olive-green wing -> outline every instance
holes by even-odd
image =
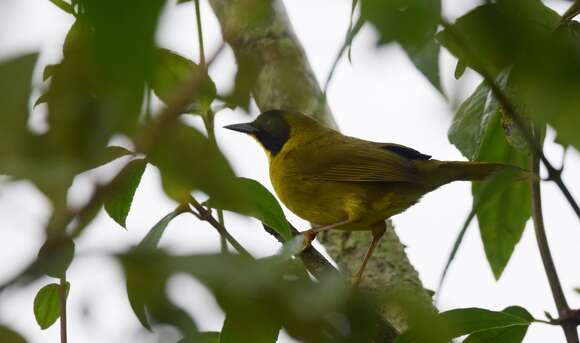
[[[409,148],[400,145],[384,143],[376,143],[343,136],[331,136],[312,145],[308,150],[303,152],[308,162],[304,167],[303,174],[305,179],[350,182],[403,182],[416,183],[418,178],[418,172],[413,162],[414,159],[428,159],[429,157]]]

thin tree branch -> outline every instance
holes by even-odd
[[[535,234],[538,246],[544,267],[555,303],[560,317],[570,313],[570,309],[564,294],[552,256],[547,239],[544,225],[542,209],[540,181],[534,178],[530,178],[530,182],[532,203],[532,217],[534,225]],[[568,343],[579,343],[578,333],[576,328],[576,324],[567,319],[560,324],[563,329]],[[539,173],[540,161],[537,154],[533,154],[530,163],[530,170],[534,173]]]
[[[576,214],[580,221],[580,207],[561,178],[562,169],[558,169],[553,166],[544,154],[542,147],[529,130],[529,126],[525,124],[522,118],[516,110],[514,105],[500,87],[490,73],[485,70],[477,70],[491,90],[493,94],[505,111],[504,112],[515,124],[517,128],[521,131],[529,147],[533,154],[537,155],[544,165],[548,172],[548,180],[555,182]],[[458,44],[462,47],[463,51],[473,59],[478,60],[477,56],[459,35],[450,23],[442,19],[441,24],[453,37]]]
[[[190,196],[189,203],[197,212],[191,212],[195,215],[201,220],[206,221],[216,229],[221,236],[225,237],[228,242],[236,249],[241,256],[251,259],[253,259],[253,256],[231,235],[223,225],[216,220],[213,216],[210,211],[205,208],[196,200]]]
[[[200,65],[205,68],[205,55],[203,39],[202,27],[201,16],[199,1],[200,0],[194,0],[195,11],[197,27],[198,39],[200,55]]]
[[[570,21],[571,20],[580,13],[580,0],[575,0],[574,2],[562,16],[562,22]]]

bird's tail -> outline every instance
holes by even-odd
[[[455,181],[481,181],[500,171],[511,170],[516,173],[515,179],[521,181],[529,179],[533,174],[528,171],[516,166],[501,163],[473,161],[433,161],[437,162],[430,171],[435,178],[435,183],[444,184]]]

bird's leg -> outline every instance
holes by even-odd
[[[316,237],[316,235],[320,232],[339,227],[353,222],[353,220],[349,219],[329,225],[311,228],[312,229],[307,230],[302,233],[304,237],[304,249],[308,248]]]
[[[385,222],[380,222],[380,226],[377,226],[372,229],[372,234],[373,238],[371,243],[366,253],[362,264],[357,272],[355,276],[354,285],[356,286],[360,283],[363,273],[368,261],[372,255],[377,244],[386,231],[386,226]]]

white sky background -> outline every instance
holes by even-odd
[[[415,68],[396,45],[375,49],[376,34],[366,26],[354,41],[351,65],[345,59],[340,63],[329,91],[329,104],[342,131],[347,134],[371,140],[405,144],[440,159],[464,159],[448,141],[446,134],[451,122],[452,111],[447,103]],[[122,272],[113,260],[102,256],[103,252],[119,252],[137,243],[155,223],[176,205],[162,194],[158,172],[149,166],[138,190],[128,220],[128,231],[123,230],[102,211],[94,222],[77,242],[77,257],[69,269],[68,278],[72,285],[69,297],[69,342],[95,342],[158,341],[160,335],[143,332],[127,301]],[[537,249],[532,227],[528,225],[502,278],[496,283],[487,264],[476,224],[472,225],[453,265],[438,305],[441,310],[474,306],[498,310],[511,305],[525,306],[536,318],[542,318],[545,310],[556,313]],[[404,213],[393,218],[398,234],[407,246],[407,253],[427,288],[435,289],[450,248],[471,206],[470,183],[454,183],[425,196],[421,202]],[[37,81],[44,64],[58,62],[62,41],[72,22],[71,18],[46,0],[1,0],[0,8],[0,60],[22,53],[41,50],[41,58],[37,73]],[[49,205],[42,195],[25,182],[0,185],[0,282],[17,272],[34,258],[43,238],[43,226],[49,215]],[[351,0],[285,0],[292,23],[319,81],[324,80],[342,42],[349,18]],[[572,308],[580,306],[580,297],[572,288],[580,286],[579,259],[580,223],[554,185],[545,183],[543,187],[543,199],[548,236],[564,289]],[[250,119],[240,112],[224,111],[218,115],[216,126],[219,144],[239,175],[259,180],[270,188],[265,155],[254,141],[238,134],[218,129],[224,125]],[[34,295],[40,287],[54,281],[46,278],[22,289],[7,291],[0,295],[0,322],[15,328],[33,342],[58,342],[58,324],[42,332],[36,324],[32,310]],[[196,60],[198,56],[193,7],[191,3],[178,6],[168,6],[162,19],[158,37],[158,44]],[[193,314],[202,330],[220,330],[224,315],[209,293],[202,285],[188,277],[175,277],[171,283],[171,297]],[[214,252],[219,248],[219,238],[212,228],[190,216],[184,215],[172,221],[161,244],[176,253]],[[268,234],[264,233],[257,221],[227,213],[226,224],[236,238],[258,257],[275,253],[279,246]],[[444,51],[441,60],[443,83],[450,97],[469,95],[479,79],[469,71],[459,82],[453,79],[454,59]],[[115,162],[112,167],[99,169],[77,178],[71,190],[70,202],[77,206],[88,198],[95,180],[106,180],[120,165]],[[235,67],[232,53],[228,50],[211,68],[210,74],[222,91],[230,88]],[[206,48],[209,55],[221,41],[219,26],[206,1],[202,1]],[[565,340],[559,328],[533,324],[524,342],[557,342]],[[580,173],[580,155],[575,151],[569,151],[564,177],[576,198],[580,200],[580,188],[574,176]],[[452,20],[474,6],[478,1],[448,0],[445,4],[445,15]],[[546,152],[557,166],[560,162],[561,149],[551,143],[552,135],[547,138]],[[40,106],[34,113],[33,126],[42,128],[42,114],[45,109]],[[286,211],[294,225],[305,229],[307,224]],[[566,2],[554,1],[548,4],[561,12],[566,7]],[[177,340],[175,333],[165,330],[163,341]],[[292,342],[282,335],[279,342]]]

